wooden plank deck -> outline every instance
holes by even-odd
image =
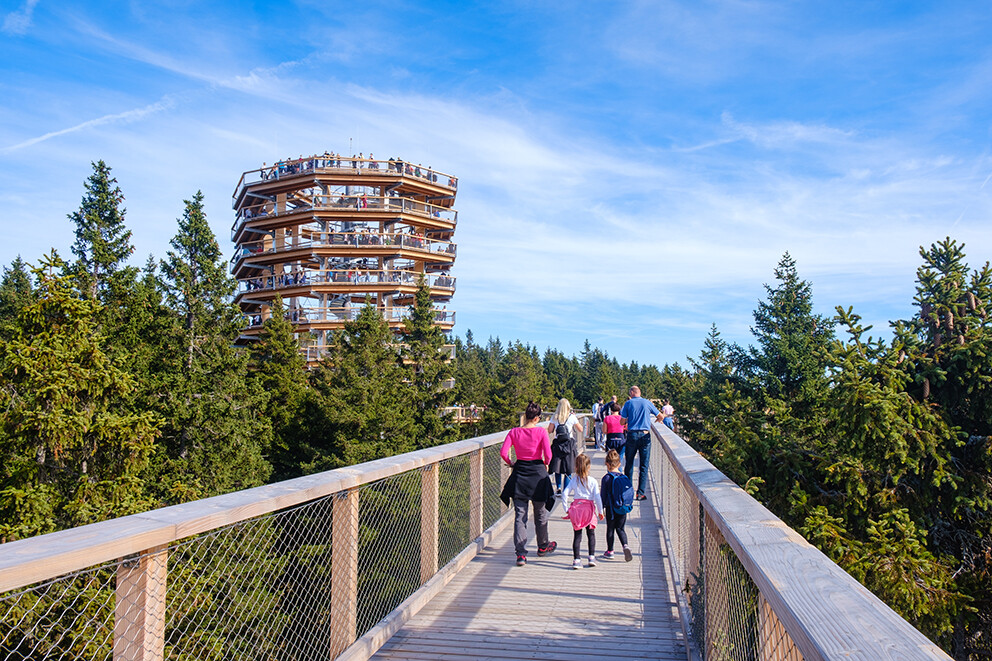
[[[682,661],[688,658],[663,541],[650,492],[648,500],[636,503],[626,527],[634,557],[632,562],[600,560],[605,548],[605,524],[598,525],[596,533],[597,567],[572,570],[571,524],[562,518],[560,505],[551,513],[550,536],[560,544],[555,554],[541,558],[536,557],[533,522],[529,522],[528,565],[516,568],[512,540],[512,525],[470,563],[450,584],[387,642],[373,658],[396,660],[521,659],[560,660],[609,659],[654,659]],[[598,479],[604,474],[603,453],[592,451],[593,473]],[[582,565],[588,556],[583,534]]]

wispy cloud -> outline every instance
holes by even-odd
[[[0,149],[0,153],[8,153],[23,149],[54,138],[104,125],[116,123],[127,123],[136,121],[171,107],[173,103],[169,100],[164,100],[147,106],[118,113],[95,118],[67,128],[46,133]]]
[[[27,0],[21,9],[11,12],[6,16],[0,29],[4,33],[12,35],[22,35],[26,33],[31,26],[34,9],[39,0]]]

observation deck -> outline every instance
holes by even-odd
[[[505,432],[2,545],[0,560],[0,650],[6,658],[142,660],[221,658],[275,659],[625,659],[782,661],[950,659],[945,653],[700,456],[672,431],[657,423],[652,428],[647,500],[635,504],[627,528],[634,561],[601,561],[597,567],[571,570],[570,526],[561,522],[559,506],[551,514],[551,536],[560,543],[557,552],[516,568],[512,548],[512,515],[497,498],[509,471],[498,456]],[[593,466],[601,472],[602,453],[592,452]]]
[[[453,208],[458,180],[452,175],[402,161],[355,158],[326,153],[282,162],[243,173],[232,196],[235,216],[231,237],[236,247],[230,261],[231,271],[238,282],[236,300],[248,320],[241,340],[249,341],[258,335],[277,295],[282,298],[286,316],[299,334],[310,334],[312,346],[325,346],[328,334],[356,316],[367,296],[393,330],[401,328],[410,311],[421,277],[436,305],[437,324],[446,332],[454,326],[454,312],[447,309],[457,283],[451,272],[458,250],[452,239],[457,222],[457,211]]]

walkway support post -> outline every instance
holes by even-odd
[[[166,615],[167,547],[163,545],[144,551],[135,558],[122,561],[118,567],[117,574],[113,650],[113,661],[161,661],[164,657],[165,623]]]
[[[468,454],[470,463],[470,525],[469,536],[471,540],[481,536],[483,529],[483,489],[484,457],[482,448]]]
[[[351,488],[336,494],[332,506],[332,566],[331,589],[331,634],[329,659],[336,658],[356,640],[357,632],[358,554],[359,546],[359,493],[357,488]]]
[[[421,475],[421,515],[420,581],[423,585],[438,572],[439,501],[439,472],[437,463],[433,463],[423,467]]]

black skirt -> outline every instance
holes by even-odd
[[[569,442],[563,447],[561,443],[552,443],[552,458],[548,469],[550,473],[558,474],[571,475],[574,471],[574,466],[577,455],[576,441],[570,437]]]
[[[551,510],[555,502],[555,493],[549,475],[542,460],[518,460],[514,465],[511,474],[505,484],[500,495],[501,502],[508,505],[515,499],[544,502],[546,509]]]

